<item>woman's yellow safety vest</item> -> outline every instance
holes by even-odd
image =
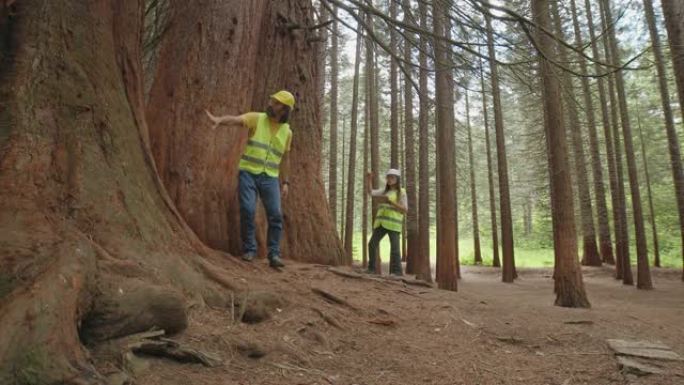
[[[239,165],[239,169],[258,175],[264,173],[272,177],[278,177],[280,163],[285,152],[288,138],[292,134],[288,123],[281,124],[275,134],[272,134],[269,118],[266,113],[260,113],[255,131],[252,137],[248,140],[246,148],[241,158]]]
[[[390,231],[401,232],[403,225],[404,214],[396,208],[388,203],[383,203],[379,205],[373,226],[375,228],[382,227]],[[397,203],[401,195],[405,193],[403,187],[399,193],[397,190],[389,190],[386,194],[391,203]]]

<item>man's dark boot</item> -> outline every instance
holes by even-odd
[[[279,268],[286,267],[279,256],[271,256],[273,257],[269,257],[269,266],[273,268]]]

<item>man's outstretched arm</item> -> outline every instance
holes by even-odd
[[[244,125],[243,117],[241,115],[235,116],[230,115],[218,116],[211,114],[208,110],[204,110],[212,122],[214,123],[213,128],[215,128],[222,124],[233,125]]]

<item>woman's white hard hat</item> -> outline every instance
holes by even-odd
[[[393,175],[397,177],[401,177],[401,174],[399,170],[395,169],[389,169],[386,174],[386,176],[388,176]]]

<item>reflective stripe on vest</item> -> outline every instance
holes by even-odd
[[[279,173],[279,167],[286,148],[287,141],[291,133],[288,123],[281,124],[276,132],[272,134],[271,126],[268,117],[265,113],[261,113],[258,119],[256,128],[252,137],[248,140],[247,145],[241,158],[239,165],[240,170],[244,170],[256,175],[264,173],[272,177],[278,177]]]
[[[382,227],[391,231],[401,232],[403,225],[404,215],[400,210],[389,204],[384,203],[379,205],[376,215],[373,227],[375,228]],[[386,194],[390,202],[397,203],[401,195],[405,193],[402,188],[400,195],[394,189]]]
[[[272,148],[267,144],[258,142],[252,139],[249,139],[247,143],[248,146],[252,146],[268,150],[270,149],[273,154],[280,158],[282,157],[283,153],[274,148]]]

